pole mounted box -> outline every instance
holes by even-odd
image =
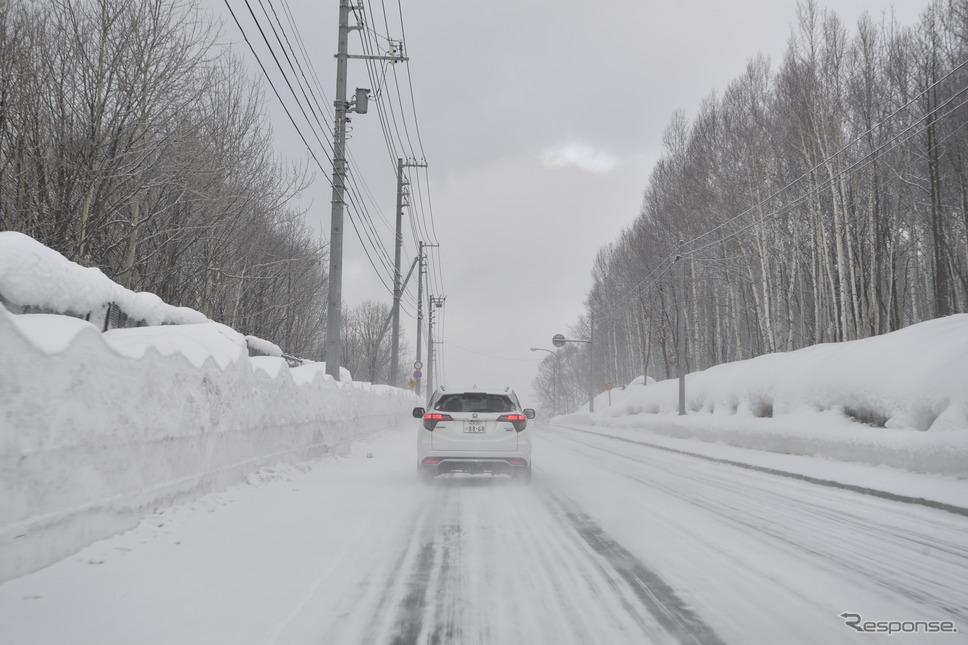
[[[358,114],[366,114],[368,109],[369,89],[361,88],[356,88],[355,93],[354,106],[353,110]]]

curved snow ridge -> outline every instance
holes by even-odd
[[[47,354],[54,354],[63,352],[77,342],[79,337],[85,334],[100,339],[101,333],[96,326],[83,319],[55,314],[24,314],[17,316],[9,313],[4,307],[0,306],[0,333],[16,333],[25,342],[38,351]]]
[[[141,359],[151,350],[162,356],[181,355],[196,368],[202,368],[207,361],[212,361],[221,371],[248,357],[247,345],[243,336],[229,327],[219,323],[210,322],[201,324],[172,325],[109,330],[103,334],[105,344],[119,354],[131,359]]]
[[[84,317],[103,319],[108,304],[113,303],[120,307],[127,315],[150,325],[203,323],[212,321],[194,309],[169,305],[155,294],[144,292],[133,292],[112,281],[98,268],[81,266],[24,234],[11,231],[0,232],[0,293],[4,300],[13,304]]]
[[[100,351],[110,351],[120,357],[139,360],[152,351],[159,356],[180,355],[195,367],[202,368],[208,360],[223,370],[248,355],[245,339],[241,334],[222,324],[211,322],[199,324],[173,325],[114,329],[101,333],[95,325],[81,319],[57,314],[11,314],[0,306],[0,325],[17,334],[39,352],[48,354],[71,353],[76,346],[100,347]]]
[[[24,341],[41,353],[52,354],[69,352],[74,345],[92,344],[114,352],[117,356],[137,360],[143,359],[149,353],[159,356],[179,355],[196,368],[201,368],[209,361],[223,371],[239,361],[247,361],[253,369],[258,369],[273,378],[289,378],[297,385],[318,386],[317,380],[333,383],[334,379],[326,373],[326,362],[307,362],[291,369],[281,353],[249,357],[249,349],[256,340],[259,347],[276,346],[252,336],[244,336],[224,324],[213,322],[112,329],[102,333],[95,325],[82,319],[59,314],[11,314],[0,306],[0,332],[4,325],[12,328]],[[341,382],[351,382],[351,376],[345,368],[341,368]]]

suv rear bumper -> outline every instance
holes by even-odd
[[[473,474],[504,474],[513,475],[515,471],[526,469],[530,467],[530,460],[522,455],[508,455],[499,457],[441,456],[428,455],[424,457],[419,464],[421,468],[431,472],[435,475],[458,472]]]

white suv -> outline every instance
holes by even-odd
[[[459,472],[475,474],[484,473],[505,474],[524,482],[531,482],[532,437],[527,423],[536,416],[533,408],[522,409],[515,393],[509,388],[502,390],[489,389],[451,390],[441,388],[434,392],[426,410],[420,407],[413,409],[413,417],[423,419],[418,429],[418,472],[422,480],[429,482],[439,474]]]

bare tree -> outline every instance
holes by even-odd
[[[651,173],[637,220],[595,258],[586,308],[595,318],[602,356],[597,360],[596,381],[629,379],[639,372],[667,379],[681,360],[694,369],[769,352],[883,333],[927,318],[968,309],[968,129],[968,105],[962,96],[968,83],[968,0],[934,0],[917,26],[903,29],[889,12],[878,19],[862,17],[851,35],[835,14],[808,0],[799,6],[799,17],[783,61],[775,71],[763,56],[752,58],[744,74],[730,83],[722,97],[708,96],[691,122],[682,111],[673,114],[664,136],[665,151]],[[676,304],[687,310],[686,356],[677,356]],[[688,242],[683,263],[672,263],[679,238]],[[538,385],[547,386],[547,366],[542,365]],[[686,274],[684,291],[676,280],[680,266]]]
[[[0,226],[26,233],[75,260],[101,268],[110,277],[132,289],[154,292],[172,304],[192,307],[247,334],[260,335],[306,357],[321,358],[321,339],[324,335],[325,245],[317,241],[292,201],[308,183],[307,164],[286,162],[273,154],[264,97],[237,59],[214,45],[218,34],[192,0],[57,0],[41,5],[25,0],[0,2]]]

